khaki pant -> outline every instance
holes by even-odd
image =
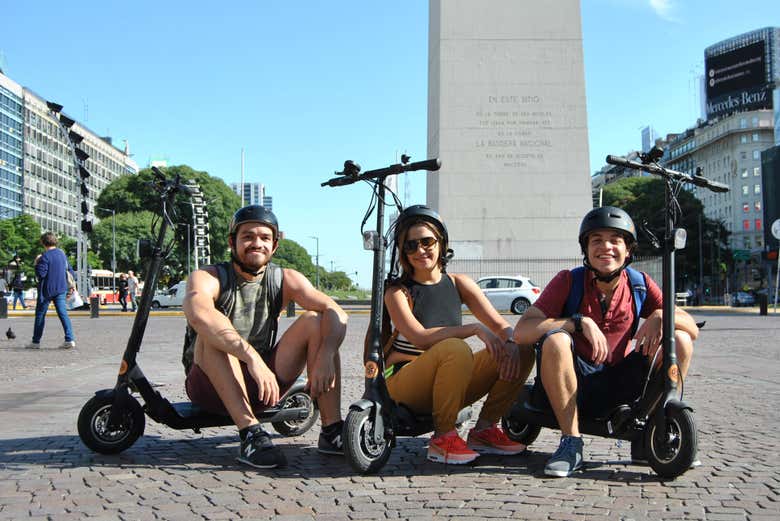
[[[533,353],[529,350],[522,351],[527,360],[519,379],[512,381],[499,380],[498,366],[486,349],[474,354],[468,344],[462,339],[452,338],[437,343],[388,379],[387,386],[391,396],[396,401],[404,404],[417,414],[432,414],[435,430],[441,434],[454,429],[459,410],[488,395],[478,418],[494,423],[505,413],[516,398],[533,365]]]

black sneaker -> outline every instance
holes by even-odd
[[[286,459],[281,450],[273,445],[270,435],[258,425],[249,428],[252,430],[247,431],[245,437],[241,440],[240,452],[237,460],[248,465],[258,468],[264,469],[268,469],[286,466]]]
[[[331,455],[343,455],[343,439],[342,435],[343,425],[343,421],[338,422],[322,428],[318,441],[318,452]]]

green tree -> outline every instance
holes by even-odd
[[[348,277],[346,273],[342,271],[335,271],[333,272],[326,272],[321,275],[321,284],[323,289],[330,290],[348,290],[352,288],[353,284],[352,280]]]
[[[273,262],[284,268],[289,268],[297,270],[314,283],[316,273],[315,268],[308,253],[304,248],[294,241],[287,239],[280,239],[279,246],[273,257]]]
[[[30,215],[24,214],[16,217],[0,220],[0,261],[4,267],[9,265],[17,255],[21,260],[21,267],[26,274],[29,280],[33,280],[34,274],[33,260],[42,250],[40,239],[42,231],[40,226]]]
[[[125,272],[131,270],[144,275],[147,259],[141,259],[138,255],[138,239],[155,239],[152,235],[152,222],[159,219],[152,212],[146,211],[121,213],[116,215],[116,250],[117,272]],[[102,220],[94,226],[91,236],[92,247],[99,252],[100,263],[107,268],[111,266],[112,256],[112,221],[110,218]],[[183,265],[174,255],[165,262],[171,264],[174,269],[179,270]],[[173,239],[172,230],[167,236],[169,241]]]
[[[93,247],[97,248],[104,266],[110,266],[111,252],[111,212],[100,208],[107,208],[116,210],[117,228],[117,252],[120,251],[120,237],[128,231],[135,230],[127,240],[134,245],[138,236],[149,237],[148,225],[151,221],[139,223],[139,227],[146,227],[148,233],[144,234],[125,219],[125,226],[131,230],[120,230],[121,215],[139,216],[144,212],[157,215],[161,211],[159,196],[152,188],[154,177],[152,169],[143,169],[136,175],[120,177],[107,186],[100,195],[95,211],[101,222],[95,226],[96,231],[91,234]],[[180,165],[162,169],[169,179],[178,174],[184,182],[193,181],[200,186],[209,214],[209,239],[212,262],[226,260],[229,256],[227,241],[229,223],[233,213],[240,207],[240,199],[221,179],[210,176],[207,172],[197,171],[186,165]],[[188,225],[192,225],[192,213],[189,197],[179,194],[172,216],[176,225],[172,233],[177,240],[174,249],[165,266],[173,273],[186,271]],[[123,247],[123,256],[117,255],[117,263],[120,270],[138,259],[128,254],[129,248]],[[108,242],[105,234],[107,224]]]
[[[77,240],[68,236],[64,236],[59,241],[59,246],[66,254],[68,258],[68,261],[75,270],[77,266]],[[95,250],[89,250],[87,253],[87,264],[89,268],[100,268],[103,266],[102,261]],[[110,267],[110,261],[108,265]]]
[[[677,199],[680,207],[680,217],[677,221],[676,226],[687,230],[687,243],[685,248],[676,252],[676,283],[680,289],[698,280],[699,268],[699,240],[702,239],[702,251],[704,258],[702,264],[704,275],[720,279],[716,258],[726,260],[730,258],[727,248],[729,233],[722,221],[711,220],[703,216],[703,205],[693,193],[683,188],[679,191]],[[620,180],[605,187],[603,195],[604,205],[616,206],[628,211],[637,227],[639,237],[638,256],[660,255],[660,251],[654,247],[646,231],[650,232],[661,241],[663,236],[665,224],[664,199],[664,181],[657,177],[634,177]],[[699,223],[700,216],[702,229],[700,234]]]

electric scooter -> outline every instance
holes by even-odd
[[[191,192],[178,175],[172,180],[167,179],[159,169],[153,167],[155,178],[152,186],[160,195],[162,217],[147,270],[148,275],[133,324],[130,337],[122,358],[116,383],[113,388],[100,390],[82,407],[78,417],[78,432],[83,443],[93,451],[104,454],[117,454],[132,446],[143,433],[145,425],[145,414],[155,421],[178,430],[191,429],[198,434],[202,428],[234,425],[230,416],[206,412],[190,402],[171,403],[155,390],[142,371],[136,360],[139,353],[162,263],[170,252],[172,244],[165,245],[166,231],[173,226],[174,204],[177,194],[192,196]],[[298,436],[309,430],[317,420],[319,413],[315,402],[305,389],[306,379],[301,376],[277,404],[256,414],[260,422],[271,423],[275,430],[285,436]],[[143,407],[138,400],[136,394],[144,401]]]
[[[664,168],[656,163],[664,152],[655,146],[650,152],[641,155],[642,164],[609,154],[606,159],[607,163],[638,170],[661,176],[665,182],[665,229],[662,243],[663,329],[662,338],[663,362],[660,370],[655,370],[655,359],[650,365],[642,394],[632,403],[620,405],[602,417],[590,418],[579,415],[579,430],[585,434],[631,441],[633,453],[644,454],[651,468],[662,478],[675,478],[689,469],[695,460],[698,445],[697,434],[692,407],[682,401],[683,381],[677,365],[674,334],[675,297],[674,276],[674,262],[675,250],[684,248],[687,236],[685,229],[675,227],[679,207],[676,200],[676,191],[682,183],[689,183],[717,192],[728,192],[728,186],[708,180],[699,173],[691,175]],[[534,385],[525,386],[517,400],[502,419],[502,427],[512,440],[529,445],[536,439],[542,428],[559,429],[558,423],[549,405],[534,396]]]
[[[385,276],[385,253],[389,240],[384,235],[384,211],[386,192],[392,193],[399,214],[402,209],[400,202],[385,184],[387,177],[405,172],[421,170],[436,171],[442,166],[438,158],[409,164],[410,156],[402,155],[401,162],[384,168],[360,173],[360,166],[352,161],[345,161],[343,172],[336,172],[337,176],[321,184],[333,187],[349,185],[359,181],[365,181],[372,185],[373,195],[363,222],[364,227],[372,211],[376,210],[376,230],[362,231],[364,248],[373,252],[372,293],[369,329],[364,348],[365,389],[362,398],[351,405],[343,429],[344,450],[346,458],[355,471],[364,474],[377,472],[387,463],[398,436],[418,436],[434,430],[432,416],[415,414],[404,404],[395,402],[390,396],[386,386],[383,350],[380,340],[383,323]],[[456,428],[465,424],[470,418],[470,407],[460,411],[456,423]]]

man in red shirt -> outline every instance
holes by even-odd
[[[632,352],[630,348],[635,313],[631,288],[625,268],[630,262],[637,239],[633,221],[624,210],[613,207],[602,207],[591,210],[582,221],[579,237],[585,264],[584,291],[579,310],[570,317],[562,317],[572,281],[571,271],[563,270],[553,278],[533,306],[524,313],[515,328],[513,338],[518,344],[536,344],[538,365],[543,390],[556,417],[562,433],[560,445],[545,466],[545,475],[557,477],[567,477],[582,466],[583,441],[578,428],[578,411],[588,416],[597,416],[623,403],[630,403],[641,393],[644,376],[657,350],[661,349],[662,329],[662,293],[657,284],[645,274],[647,294],[640,316],[645,320],[634,336],[637,348]],[[690,315],[678,307],[675,317],[675,336],[677,361],[683,378],[687,373],[698,328]],[[655,361],[660,367],[662,351]]]

